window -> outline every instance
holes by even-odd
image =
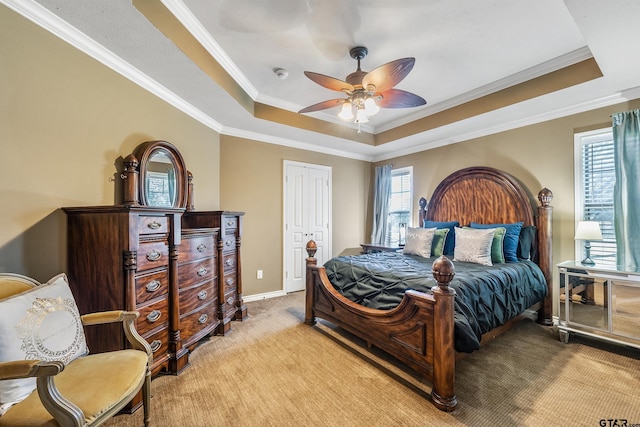
[[[591,258],[597,263],[612,266],[616,266],[616,242],[614,224],[614,214],[613,193],[615,181],[614,156],[613,134],[611,128],[597,130],[576,134],[574,139],[576,164],[575,171],[576,216],[575,221],[584,220],[591,220],[599,222],[603,238],[603,241],[591,241]],[[576,241],[576,261],[584,258],[584,241]]]
[[[391,171],[391,192],[389,202],[389,212],[387,222],[387,234],[385,240],[385,244],[389,246],[396,246],[400,244],[404,244],[406,229],[411,222],[412,204],[412,166]]]

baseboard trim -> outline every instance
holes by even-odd
[[[258,294],[247,296],[243,296],[244,303],[245,302],[249,302],[268,299],[277,297],[286,296],[286,291],[285,293],[283,289],[278,291],[268,292],[266,293]]]

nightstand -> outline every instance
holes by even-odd
[[[560,277],[559,308],[558,328],[561,340],[566,343],[573,333],[592,337],[640,349],[640,269],[624,269],[597,265],[586,265],[573,261],[566,261],[558,265]]]
[[[365,244],[361,244],[362,250],[363,248],[363,253],[389,252],[395,252],[403,250],[403,246],[396,246],[390,247],[381,245]]]

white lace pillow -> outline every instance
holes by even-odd
[[[408,227],[406,235],[406,243],[403,249],[403,253],[406,254],[416,255],[427,258],[431,257],[431,246],[435,234],[436,228],[414,228]]]
[[[455,234],[454,261],[469,262],[489,266],[493,265],[491,257],[491,250],[493,239],[495,232],[495,228],[489,229],[483,229],[461,228],[455,227]]]
[[[61,361],[66,364],[78,357],[88,353],[83,328],[78,311],[65,274],[59,274],[46,283],[25,292],[0,301],[0,361],[28,360]],[[35,377],[27,379],[9,380],[0,382],[0,415],[8,410],[10,406],[26,398],[36,387]]]

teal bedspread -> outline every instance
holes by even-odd
[[[470,263],[454,262],[456,274],[449,286],[456,290],[454,319],[455,325],[455,349],[461,352],[471,352],[479,348],[481,336],[485,333],[518,315],[546,296],[547,288],[543,273],[534,262],[527,260],[516,262],[486,266]],[[435,258],[428,258],[392,252],[335,257],[325,263],[326,272],[332,284],[342,295],[355,302],[367,307],[383,310],[392,309],[400,303],[406,290],[411,289],[431,294],[431,289],[436,283],[431,273],[432,264]]]

